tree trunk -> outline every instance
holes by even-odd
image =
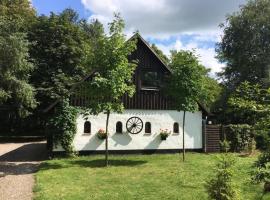
[[[109,121],[110,111],[107,111],[106,115],[107,113],[106,126],[106,135],[105,150],[105,166],[108,166],[109,165],[108,158],[108,153],[109,155],[108,148],[108,125]]]
[[[182,135],[183,139],[183,145],[182,143],[183,151],[183,163],[185,160],[185,119],[186,111],[184,111],[183,116],[183,137]]]

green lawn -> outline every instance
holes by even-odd
[[[197,153],[187,153],[187,161],[183,163],[179,154],[151,155],[138,155],[110,156],[110,167],[107,168],[103,167],[104,160],[104,156],[98,156],[80,157],[72,159],[57,159],[48,161],[42,164],[40,171],[36,175],[35,200],[59,200],[63,199],[68,200],[125,200],[134,199],[143,200],[162,200],[166,199],[173,200],[177,199],[186,200],[203,200],[208,198],[204,188],[205,181],[212,177],[214,173],[213,169],[216,159],[217,154],[211,154],[209,155]],[[261,198],[262,194],[262,185],[254,185],[250,183],[249,174],[252,164],[257,157],[241,157],[236,154],[237,160],[235,182],[238,185],[244,200],[257,200]],[[270,195],[264,195],[263,200],[270,199]]]

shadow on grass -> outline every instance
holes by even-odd
[[[68,160],[62,163],[42,163],[40,166],[40,170],[49,170],[66,168],[80,166],[78,167],[91,168],[101,168],[106,167],[105,164],[105,160],[103,159],[98,159],[94,160]],[[141,165],[147,163],[146,161],[140,160],[135,161],[135,160],[120,160],[112,159],[114,160],[109,160],[109,166],[127,166],[131,167]]]
[[[97,159],[95,160],[89,160],[91,161],[83,160],[72,160],[71,159],[70,164],[74,165],[78,165],[82,167],[87,167],[94,168],[105,167],[105,160],[103,159]],[[131,160],[117,160],[113,159],[115,160],[109,160],[109,166],[134,166],[141,165],[146,163],[146,161],[138,160],[139,161]]]

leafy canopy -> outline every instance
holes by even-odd
[[[16,1],[12,3],[9,1],[1,1],[0,4],[0,65],[0,105],[3,104],[11,108],[11,110],[22,117],[28,116],[36,106],[35,93],[34,88],[30,85],[28,80],[33,69],[33,65],[28,53],[29,47],[29,43],[27,40],[27,34],[24,32],[23,25],[28,19],[24,18],[28,10],[31,14],[32,19],[34,18],[34,14],[31,9],[28,1]]]
[[[94,78],[90,81],[86,81],[82,83],[83,89],[76,95],[90,97],[87,106],[87,111],[91,113],[97,114],[104,111],[109,111],[120,112],[124,109],[121,98],[126,92],[129,95],[133,95],[134,91],[134,86],[132,82],[132,78],[136,65],[129,62],[128,57],[135,48],[135,41],[126,41],[124,34],[123,35],[124,22],[120,15],[116,14],[113,22],[109,24],[109,29],[110,31],[108,36],[101,37],[96,41],[99,48],[95,49],[95,52],[93,52],[93,57],[90,63],[95,72]]]
[[[233,116],[238,119],[238,123],[246,123],[252,125],[254,125],[259,118],[261,118],[269,113],[270,109],[269,105],[270,95],[270,89],[266,89],[262,88],[263,87],[258,84],[252,84],[246,81],[242,83],[237,87],[237,88],[230,96],[228,100],[228,105],[227,114],[229,114]]]
[[[172,74],[169,79],[167,89],[169,96],[171,96],[174,101],[175,106],[177,110],[192,111],[196,111],[198,108],[198,101],[202,100],[205,103],[210,105],[216,98],[219,92],[214,91],[214,93],[211,92],[210,84],[215,81],[208,77],[208,72],[199,62],[197,57],[194,52],[188,51],[181,51],[171,51],[171,61],[169,66],[172,70]],[[216,84],[218,89],[220,87]]]
[[[47,106],[56,99],[68,96],[70,87],[73,84],[77,82],[90,71],[89,65],[87,65],[91,48],[86,33],[80,25],[80,21],[78,19],[78,14],[71,9],[67,9],[58,15],[51,13],[50,17],[44,16],[40,16],[37,21],[32,27],[29,38],[32,43],[30,54],[35,60],[36,67],[32,76],[31,81],[37,89],[38,93],[37,97],[41,103],[42,108]]]
[[[226,66],[220,74],[227,86],[232,89],[238,86],[241,82],[248,81],[252,83],[265,83],[269,82],[270,74],[269,56],[270,50],[270,0],[250,0],[246,5],[241,7],[240,11],[228,16],[226,23],[221,25],[223,29],[224,33],[222,40],[218,45],[217,51],[219,60],[222,62],[226,63]]]

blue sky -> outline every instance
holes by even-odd
[[[108,22],[112,21],[114,12],[120,12],[126,23],[126,27],[125,32],[128,37],[131,36],[134,31],[138,30],[145,39],[151,43],[155,43],[165,54],[169,55],[169,51],[173,49],[178,50],[195,50],[202,64],[211,69],[213,77],[216,72],[221,71],[224,64],[218,62],[216,58],[215,47],[216,43],[220,41],[222,36],[222,30],[217,26],[221,23],[225,21],[227,15],[239,10],[239,6],[245,4],[247,0],[169,0],[56,0],[32,0],[33,5],[39,14],[49,15],[51,11],[58,13],[67,8],[72,8],[78,12],[80,17],[90,20],[96,18],[100,20],[106,28]]]
[[[32,0],[32,3],[34,7],[35,7],[39,14],[42,14],[49,15],[51,11],[58,13],[65,9],[66,8],[72,8],[78,12],[81,18],[87,18],[91,16],[91,11],[87,10],[81,2],[80,0]]]

